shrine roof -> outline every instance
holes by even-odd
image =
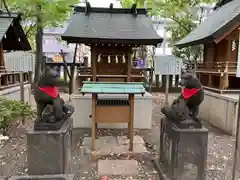
[[[69,43],[99,44],[115,44],[148,45],[156,45],[164,40],[158,35],[153,26],[151,19],[147,15],[146,9],[140,8],[136,8],[133,4],[133,8],[113,8],[110,4],[110,8],[99,8],[91,7],[89,3],[84,7],[80,7],[78,6],[74,7],[74,12],[69,22],[68,26],[61,38]]]
[[[31,48],[27,38],[22,27],[20,23],[21,19],[21,17],[19,13],[8,13],[1,10],[0,11],[0,41],[2,42],[4,51],[5,50],[20,50],[24,51],[31,50]]]
[[[231,30],[234,26],[238,25],[239,27],[240,15],[240,0],[234,0],[232,1],[227,3],[222,6],[214,11],[209,15],[205,21],[204,21],[188,35],[184,38],[175,44],[176,46],[180,48],[185,47],[213,42],[218,38],[227,32]]]
[[[143,83],[139,82],[97,82],[85,81],[87,82],[82,82],[84,83],[83,86],[80,90],[81,93],[85,93],[94,94],[94,93],[99,94],[143,94],[145,93],[145,89],[143,85]]]

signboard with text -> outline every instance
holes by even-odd
[[[156,56],[155,61],[155,74],[162,75],[180,75],[181,73],[181,69],[183,64],[182,59],[179,58],[172,55],[163,55],[159,56]]]

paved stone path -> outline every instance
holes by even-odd
[[[133,176],[138,174],[138,162],[135,160],[99,160],[98,163],[98,175],[102,176],[105,175],[110,175],[110,176],[114,175],[118,175]]]
[[[134,148],[132,153],[129,150],[129,139],[125,136],[101,136],[96,139],[96,146],[97,150],[95,154],[93,155],[96,155],[101,158],[101,156],[108,156],[109,158],[105,159],[101,159],[97,160],[97,175],[103,179],[117,179],[113,177],[119,176],[129,178],[138,175],[141,167],[140,168],[139,163],[138,161],[134,159],[128,158],[128,155],[133,155],[146,153],[148,152],[145,146],[144,139],[140,136],[134,136],[133,143]],[[90,154],[92,153],[91,148],[91,137],[85,137],[83,140],[82,145],[82,149],[84,154]],[[119,159],[111,159],[111,156],[120,157]],[[121,156],[123,156],[126,155],[126,159],[121,159],[120,155]]]

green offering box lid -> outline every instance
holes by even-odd
[[[144,84],[141,82],[99,82],[85,81],[83,82],[83,86],[80,90],[81,93],[98,94],[144,94],[145,92]]]

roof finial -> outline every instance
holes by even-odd
[[[134,16],[137,16],[137,8],[136,10],[137,4],[135,3],[132,5],[131,12]]]
[[[85,14],[86,15],[88,15],[89,14],[91,10],[91,6],[89,2],[87,1],[86,1]]]

